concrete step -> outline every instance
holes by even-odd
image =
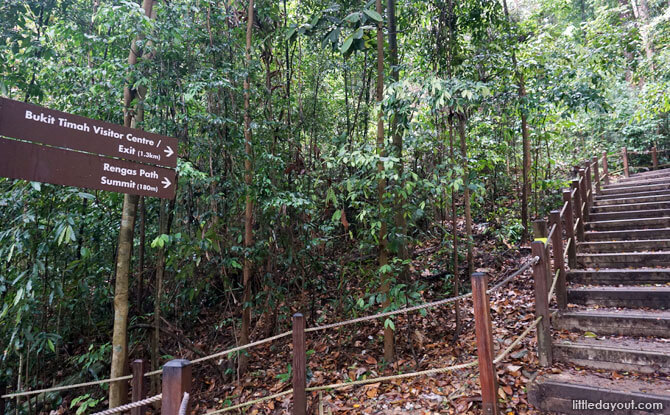
[[[629,252],[667,251],[670,251],[670,239],[653,239],[649,240],[612,241],[584,242],[577,243],[577,253],[606,253]]]
[[[665,266],[670,265],[670,252],[666,251],[659,251],[657,252],[628,252],[606,253],[589,253],[577,254],[577,266],[581,268],[637,268],[661,266]]]
[[[652,229],[627,230],[607,231],[593,231],[585,232],[585,238],[587,242],[596,241],[610,241],[654,239],[670,239],[670,228],[656,228]]]
[[[623,198],[628,197],[638,197],[655,196],[670,195],[670,189],[662,189],[660,190],[629,190],[618,192],[614,192],[606,194],[598,195],[594,195],[594,201],[599,201],[606,200]]]
[[[670,176],[670,168],[660,169],[661,170],[649,171],[641,172],[630,175],[630,177],[621,179],[621,181],[627,181],[645,179],[659,177]]]
[[[665,202],[670,201],[670,194],[663,194],[665,195],[647,196],[636,197],[630,196],[610,199],[598,200],[594,200],[594,206],[607,206],[611,205],[632,204],[654,202]]]
[[[668,209],[635,210],[626,211],[602,212],[591,212],[589,216],[589,222],[594,222],[627,219],[662,217],[670,217],[670,208]]]
[[[585,310],[572,310],[568,309],[555,315],[552,321],[552,327],[561,330],[592,332],[598,335],[633,336],[651,336],[659,338],[670,338],[670,311],[652,311],[609,309]]]
[[[542,375],[530,384],[528,390],[528,400],[536,409],[546,412],[574,415],[596,414],[607,413],[615,415],[670,415],[670,382],[666,380],[657,378],[641,380],[629,377],[618,379],[613,379],[609,376],[585,373],[580,371],[575,373],[565,372],[557,374]],[[600,403],[621,404],[622,409],[598,408],[589,408],[584,405]],[[632,401],[639,405],[638,409],[630,409],[626,408]]]
[[[670,217],[663,216],[665,217],[640,218],[634,219],[629,219],[609,220],[593,222],[587,222],[586,227],[587,230],[601,231],[622,230],[630,230],[649,229],[670,227]]]
[[[567,272],[566,276],[568,283],[587,285],[632,285],[655,284],[663,284],[670,283],[670,268],[641,268],[639,269],[608,269],[586,270],[571,270]]]
[[[609,186],[601,188],[601,195],[605,195],[630,192],[632,193],[653,191],[662,190],[666,190],[670,189],[670,182],[663,182],[659,183],[649,182],[641,182],[633,184],[627,183],[619,185]]]
[[[670,183],[670,175],[668,176],[663,176],[655,178],[639,179],[622,180],[612,184],[608,185],[602,185],[600,188],[604,190],[609,189],[614,189],[624,187],[638,186],[640,185],[655,184]]]
[[[615,287],[608,286],[604,287],[594,287],[572,288],[567,288],[568,302],[574,304],[588,306],[611,307],[638,308],[646,308],[664,310],[670,308],[670,287]]]
[[[653,374],[670,374],[670,348],[666,343],[653,341],[646,341],[631,339],[602,339],[584,337],[576,341],[554,341],[552,349],[555,360],[586,367],[618,371],[626,371]]]
[[[664,209],[670,209],[670,201],[660,202],[635,203],[629,204],[615,204],[600,206],[593,206],[591,210],[592,213],[607,213],[612,212],[635,211],[642,211]]]

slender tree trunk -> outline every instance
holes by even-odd
[[[249,72],[251,68],[251,53],[252,33],[254,21],[254,0],[249,0],[248,9],[248,18],[246,36],[246,52],[245,56],[247,72],[244,82],[244,106],[245,112],[244,116],[245,126],[244,134],[245,140],[245,184],[246,188],[245,205],[245,227],[244,236],[245,256],[243,270],[243,309],[242,322],[240,336],[240,344],[244,345],[249,343],[249,336],[251,320],[251,309],[250,305],[251,297],[251,289],[252,261],[250,257],[250,251],[253,244],[253,235],[252,231],[253,223],[253,205],[251,191],[253,170],[251,161],[252,153],[252,147],[251,142],[252,138],[251,129],[250,100],[250,77]],[[248,356],[244,353],[240,354],[238,370],[240,376],[246,372],[248,365]]]
[[[458,114],[458,129],[460,140],[462,162],[464,190],[464,203],[466,232],[467,254],[468,273],[467,278],[469,279],[474,271],[473,245],[472,236],[472,228],[471,205],[469,184],[469,169],[467,155],[466,130],[466,116],[463,114]]]
[[[521,217],[523,229],[522,242],[526,242],[530,236],[529,223],[529,199],[531,191],[531,184],[529,176],[531,168],[530,139],[528,125],[527,115],[525,79],[522,70],[519,69],[515,51],[512,49],[512,60],[513,66],[517,80],[518,92],[520,104],[520,112],[522,135],[522,152],[523,156],[522,167]],[[506,17],[510,24],[511,24],[506,0],[503,0],[503,9]]]
[[[378,192],[380,220],[381,224],[378,237],[379,242],[378,251],[378,257],[379,267],[382,268],[388,264],[387,234],[387,227],[385,218],[384,197],[386,189],[386,180],[380,176],[378,183]],[[379,21],[377,31],[377,66],[376,99],[379,104],[383,99],[384,53],[383,24]],[[384,359],[388,362],[394,361],[394,334],[392,328],[385,324],[384,333]],[[377,151],[381,158],[385,155],[384,144],[384,135],[383,114],[380,107],[378,114],[377,121]],[[382,275],[381,293],[385,294],[385,300],[383,305],[386,309],[390,304],[390,276],[387,272]],[[383,16],[383,9],[381,0],[376,0],[376,12]],[[383,162],[379,161],[377,165],[379,174],[382,175],[384,170]]]
[[[396,21],[396,0],[387,0],[388,28],[388,33],[390,53],[390,62],[392,69],[392,78],[394,82],[399,82],[399,69]],[[407,243],[407,226],[403,208],[404,202],[404,198],[397,192],[394,199],[395,209],[395,220],[396,234],[400,240],[398,246],[398,256],[401,260],[405,260],[409,258]],[[391,125],[391,133],[395,156],[398,158],[397,171],[399,180],[396,186],[400,191],[403,188],[404,184],[402,177],[404,172],[403,159],[403,138],[398,129],[397,114],[393,114]],[[403,281],[407,278],[407,267],[403,265],[400,276]]]
[[[128,297],[130,264],[133,247],[133,233],[139,196],[126,194],[124,197],[117,252],[114,304],[114,319],[112,343],[111,378],[123,376],[128,372],[128,340],[127,336],[128,316]],[[142,101],[144,96],[140,90],[139,102],[136,115],[132,114],[130,107],[135,94],[128,84],[124,90],[124,125],[128,127],[135,127],[137,123],[143,121]],[[113,408],[123,404],[127,401],[128,383],[124,381],[110,383],[109,394],[109,407]],[[137,46],[138,38],[132,42],[128,60],[129,66],[134,66],[137,62],[137,58],[141,52]],[[153,0],[143,0],[143,7],[146,16],[152,17]]]
[[[152,370],[158,370],[160,363],[159,361],[160,357],[160,330],[161,308],[161,301],[163,290],[165,267],[165,247],[160,247],[157,253],[155,283],[154,304],[153,327],[151,350],[151,364]],[[168,234],[168,214],[165,201],[160,200],[159,217],[159,235]],[[153,394],[159,393],[160,378],[155,375],[152,379],[151,389]]]
[[[452,227],[453,248],[452,255],[453,279],[453,287],[454,295],[457,296],[460,294],[460,281],[459,264],[458,243],[457,220],[457,207],[456,194],[453,187],[451,187],[451,205]],[[456,166],[454,143],[453,119],[451,115],[449,117],[449,137],[450,157],[452,166]],[[460,307],[460,302],[458,301],[454,303],[455,315],[454,343],[460,335],[461,330]]]

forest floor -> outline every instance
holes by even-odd
[[[454,343],[455,313],[453,304],[428,309],[424,316],[420,311],[395,317],[397,360],[391,365],[384,364],[382,358],[383,318],[307,335],[308,362],[308,386],[314,386],[450,366],[476,360],[476,346],[472,302],[469,298],[461,302],[462,330]],[[443,414],[480,413],[481,402],[477,367],[452,372],[313,393],[308,399],[311,414]],[[292,387],[287,365],[291,362],[291,344],[289,337],[251,349],[249,372],[238,382],[224,383],[211,364],[194,367],[193,407],[198,414],[281,392]],[[527,270],[492,295],[491,313],[496,354],[510,344],[534,319],[534,297],[531,270]],[[539,372],[534,331],[497,367],[501,408],[507,413],[534,413],[527,403],[526,386]],[[421,294],[425,302],[445,299],[445,278],[431,278],[444,270],[451,254],[440,252],[440,239],[424,241],[410,267],[411,277],[427,287]],[[502,249],[492,238],[478,234],[476,238],[475,263],[478,269],[489,273],[491,286],[516,270],[530,258],[530,248]],[[291,395],[256,405],[239,413],[260,414],[290,414]],[[319,325],[344,320],[330,301],[316,301],[324,305],[316,312]],[[361,282],[352,277],[344,291],[355,298],[364,295]],[[207,332],[222,317],[213,314],[198,331]],[[203,339],[195,343],[207,350],[220,349]],[[339,280],[338,275],[322,275],[327,280]],[[460,292],[469,292],[468,280]],[[314,325],[308,316],[307,327]],[[374,314],[368,310],[362,314]]]

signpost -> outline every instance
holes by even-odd
[[[178,144],[177,139],[57,111],[0,97],[0,135],[30,142],[0,138],[0,176],[124,193],[172,199],[175,194],[175,186]]]

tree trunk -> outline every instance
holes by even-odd
[[[454,295],[457,296],[460,294],[460,281],[459,266],[458,243],[457,220],[457,207],[456,194],[453,187],[451,187],[451,206],[453,249],[452,256],[453,278],[453,287]],[[449,121],[449,138],[450,156],[452,167],[456,165],[454,146],[454,142],[453,119],[450,114]],[[455,314],[455,327],[453,341],[456,342],[460,335],[461,330],[460,307],[460,302],[456,301],[454,304]]]
[[[251,285],[250,281],[252,272],[252,262],[249,251],[253,244],[253,235],[252,231],[253,221],[253,204],[251,195],[252,175],[253,174],[251,161],[252,153],[252,145],[250,105],[250,77],[249,73],[251,66],[251,51],[252,33],[254,21],[254,0],[249,0],[248,11],[248,18],[246,36],[246,60],[247,74],[244,81],[244,106],[245,112],[244,116],[245,128],[244,132],[245,142],[245,181],[246,191],[244,239],[245,253],[243,272],[243,309],[242,322],[240,336],[240,344],[244,345],[249,343],[249,336],[251,320],[251,308],[249,304],[251,300]],[[248,355],[244,352],[239,355],[238,370],[240,376],[246,372],[248,365]]]
[[[396,0],[387,0],[388,28],[388,33],[392,74],[392,78],[394,82],[399,82],[399,69],[396,21]],[[403,209],[404,198],[397,192],[394,199],[396,236],[397,234],[399,239],[398,243],[398,257],[402,260],[406,260],[409,256],[407,244],[407,227]],[[395,155],[398,159],[397,170],[399,181],[396,187],[398,190],[402,190],[404,183],[402,179],[404,169],[403,162],[403,141],[402,134],[398,131],[397,114],[393,114],[390,131]],[[405,280],[407,276],[407,267],[403,265],[400,275],[401,281]]]
[[[128,296],[130,264],[133,247],[133,233],[139,196],[126,194],[124,197],[117,252],[114,303],[114,319],[112,343],[111,378],[123,376],[128,373],[128,341],[127,337],[128,315]],[[137,123],[143,121],[143,111],[141,101],[144,97],[143,91],[139,91],[140,95],[137,111],[134,116],[129,108],[136,93],[128,84],[124,89],[124,126],[129,127],[135,127]],[[123,404],[127,401],[128,387],[128,381],[110,383],[109,394],[109,407],[113,408]],[[133,67],[137,62],[137,56],[141,53],[136,45],[139,37],[131,43],[131,49],[128,59],[128,64]],[[144,0],[142,6],[146,16],[152,17],[153,0]]]
[[[387,227],[385,217],[384,200],[384,196],[386,189],[386,180],[380,176],[378,184],[378,192],[380,220],[381,224],[378,237],[379,242],[378,251],[378,259],[380,269],[388,264],[387,235]],[[379,104],[383,99],[384,54],[383,24],[380,21],[377,25],[377,66],[376,99]],[[385,324],[384,333],[384,359],[388,362],[394,361],[394,334],[392,328]],[[380,107],[378,114],[377,123],[377,150],[380,157],[385,156],[384,143],[384,136],[383,113]],[[390,277],[388,273],[383,273],[382,277],[381,292],[385,294],[384,309],[390,305]],[[376,12],[383,16],[382,0],[376,0]],[[381,176],[384,170],[383,163],[379,160],[377,167]]]
[[[472,235],[472,228],[471,205],[469,184],[469,171],[467,155],[466,130],[466,116],[463,114],[458,114],[458,130],[460,138],[464,189],[464,204],[466,227],[467,258],[468,272],[467,278],[469,280],[474,270],[473,246]]]

